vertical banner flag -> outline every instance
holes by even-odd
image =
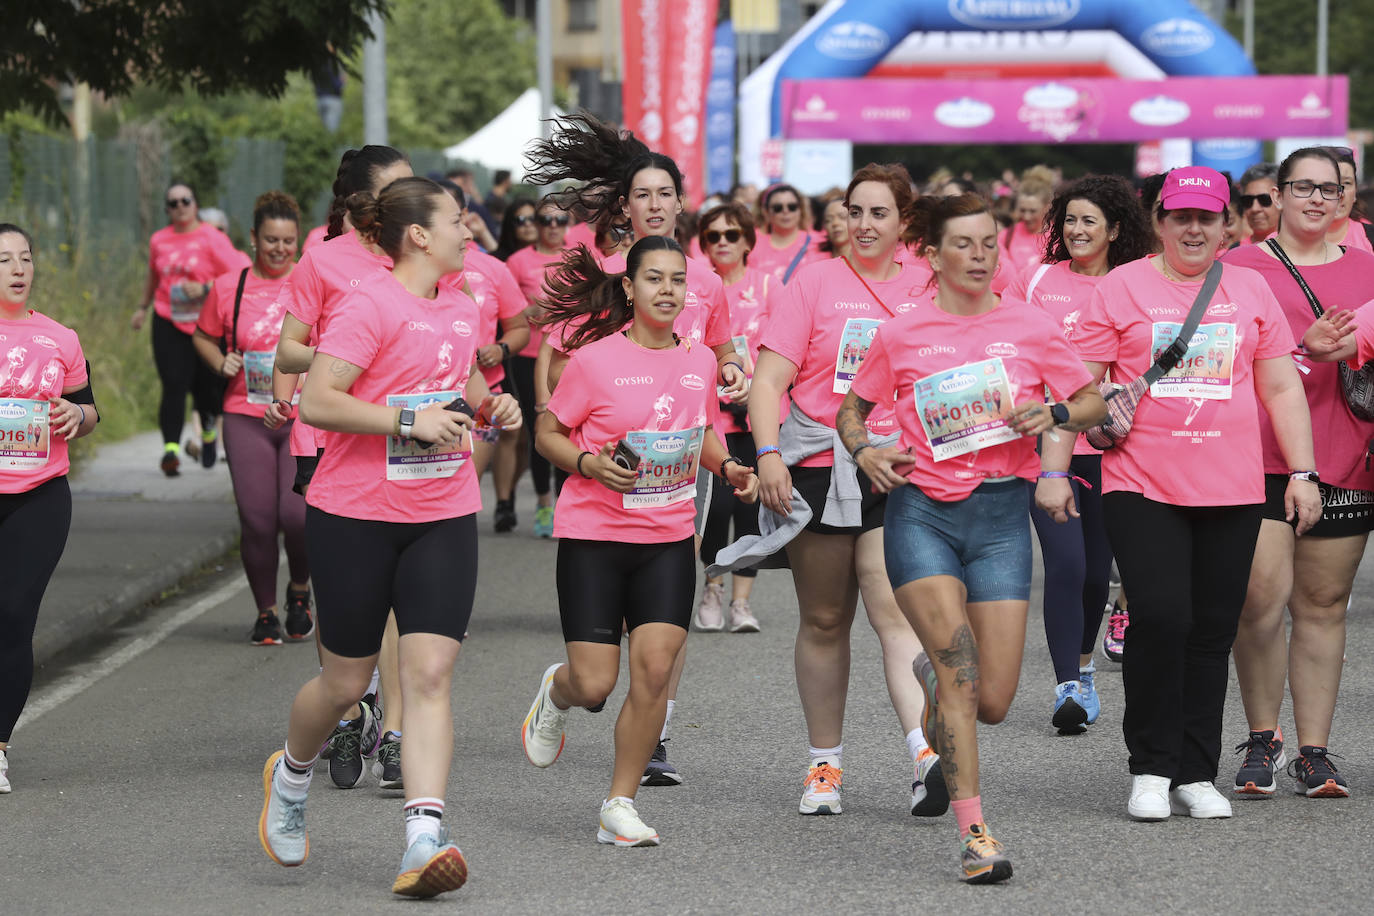
[[[732,22],[726,19],[716,27],[714,45],[711,54],[711,75],[707,91],[706,120],[706,193],[711,194],[728,194],[733,182],[735,110],[736,39]]]
[[[622,4],[622,31],[626,64],[622,89],[625,125],[651,147],[673,158],[683,173],[689,201],[695,207],[704,197],[705,172],[704,149],[705,132],[704,117],[717,0],[626,0]]]

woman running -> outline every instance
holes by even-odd
[[[1236,748],[1244,755],[1233,786],[1238,797],[1265,798],[1276,793],[1275,771],[1281,771],[1287,756],[1278,720],[1286,683],[1291,694],[1300,753],[1293,759],[1300,791],[1310,797],[1346,797],[1351,789],[1326,754],[1345,654],[1347,604],[1374,520],[1374,474],[1365,463],[1371,425],[1355,418],[1345,403],[1336,365],[1303,362],[1300,376],[1314,427],[1322,432],[1313,439],[1323,507],[1321,519],[1301,538],[1286,517],[1284,497],[1289,469],[1267,416],[1259,417],[1267,494],[1246,598],[1234,644],[1236,671],[1249,725],[1247,739]],[[1332,242],[1331,226],[1347,195],[1336,161],[1326,147],[1297,149],[1281,163],[1274,192],[1281,213],[1276,237],[1229,253],[1224,263],[1257,270],[1277,298],[1293,336],[1301,336],[1315,320],[1317,311],[1351,309],[1374,296],[1374,255]],[[1285,607],[1291,622],[1291,639],[1285,631]]]
[[[289,407],[300,382],[299,374],[308,370],[315,355],[314,344],[325,330],[337,304],[365,278],[392,267],[391,257],[368,235],[361,234],[350,224],[345,200],[354,193],[367,192],[376,195],[393,180],[412,175],[410,164],[402,153],[388,146],[369,145],[344,153],[334,181],[327,240],[304,255],[282,289],[283,318],[274,371],[274,398],[263,419],[269,429],[282,425],[293,415]],[[331,779],[341,788],[355,788],[362,779],[365,758],[377,757],[372,767],[383,789],[401,789],[400,745],[402,712],[395,623],[388,622],[376,679],[342,719],[323,754],[329,761]],[[304,496],[323,451],[324,437],[307,422],[295,422],[291,434],[291,450],[297,461],[296,487]],[[382,698],[389,698],[384,706],[377,701],[379,685]]]
[[[637,242],[627,254],[625,275],[605,275],[586,248],[578,248],[550,280],[547,306],[555,320],[579,322],[568,342],[575,349],[539,425],[536,444],[549,460],[568,471],[555,532],[558,538],[557,586],[568,661],[547,668],[521,731],[525,754],[535,766],[549,767],[562,752],[567,709],[602,705],[618,681],[622,627],[629,630],[630,688],[615,727],[615,764],[608,798],[601,805],[597,841],[621,847],[660,845],[660,836],[640,819],[633,802],[665,720],[670,679],[686,639],[694,589],[694,497],[698,464],[720,474],[742,499],[753,500],[758,482],[750,467],[728,453],[712,429],[717,407],[713,384],[717,360],[709,350],[678,336],[673,329],[687,295],[687,258],[673,239],[653,235]]]
[[[813,224],[809,200],[790,185],[778,184],[766,190],[760,199],[761,223],[764,233],[755,253],[755,269],[768,273],[776,284],[783,285],[791,281],[800,267],[807,263],[824,258],[813,245],[814,235],[804,228]]]
[[[1093,656],[1108,598],[1112,558],[1102,514],[1101,483],[1101,453],[1077,435],[1069,468],[1078,515],[1059,525],[1045,512],[1032,506],[1031,516],[1040,545],[1044,566],[1044,628],[1057,683],[1051,723],[1062,734],[1079,734],[1096,721],[1100,712]],[[1043,263],[1029,266],[1007,286],[1005,297],[1039,306],[1059,325],[1064,336],[1069,339],[1099,280],[1116,266],[1148,255],[1153,239],[1131,184],[1118,176],[1089,175],[1062,189],[1054,198],[1048,214],[1047,249]]]
[[[6,545],[4,565],[5,588],[0,596],[0,744],[0,794],[10,792],[8,744],[29,695],[33,677],[33,636],[43,595],[65,547],[71,521],[68,442],[92,432],[99,418],[88,376],[89,371],[77,333],[27,306],[35,277],[33,244],[27,232],[14,224],[0,223],[0,325],[7,359],[0,369],[0,396],[6,407],[0,419],[0,533]]]
[[[850,668],[850,633],[859,596],[881,644],[886,685],[913,761],[912,814],[937,817],[949,808],[943,780],[921,724],[922,697],[910,665],[922,646],[896,603],[883,565],[883,497],[836,445],[835,415],[854,377],[845,350],[857,346],[865,354],[879,325],[929,301],[924,276],[913,285],[914,271],[895,259],[905,226],[903,211],[911,202],[911,181],[904,167],[869,165],[856,172],[846,192],[852,253],[850,259],[830,259],[803,267],[789,285],[775,291],[761,339],[749,407],[764,505],[779,519],[759,519],[765,535],[756,547],[743,538],[725,552],[731,566],[746,565],[785,546],[801,611],[795,647],[795,675],[807,728],[809,764],[798,809],[802,815],[840,814],[844,718]],[[867,424],[874,442],[884,446],[897,438],[891,410],[877,411]],[[790,391],[791,407],[785,421],[779,416],[783,395]]]
[[[405,896],[430,897],[462,886],[468,874],[464,857],[441,828],[453,740],[449,685],[475,595],[480,494],[470,463],[472,415],[448,408],[464,399],[494,426],[519,425],[519,407],[509,395],[491,396],[475,363],[477,308],[471,300],[439,283],[442,275],[462,269],[470,235],[455,199],[427,178],[400,178],[376,196],[364,193],[349,196],[348,211],[353,226],[392,257],[394,270],[370,275],[338,303],[323,332],[301,397],[302,418],[326,433],[326,446],[308,492],[307,535],[319,602],[321,673],[302,688],[293,703],[285,749],[271,754],[263,770],[264,803],[259,823],[260,842],[273,860],[288,867],[303,863],[310,849],[303,815],[314,762],[338,719],[368,687],[392,607],[399,627],[403,710],[406,849],[392,891]]]
[[[938,755],[961,837],[963,878],[971,883],[992,883],[1011,877],[1012,865],[988,830],[981,808],[977,721],[994,724],[1005,719],[1019,679],[1031,578],[1026,481],[1042,473],[1064,474],[1047,455],[1044,473],[1032,438],[1059,425],[1070,431],[1085,429],[1106,415],[1103,400],[1051,317],[989,290],[998,251],[996,222],[981,196],[962,195],[918,200],[912,207],[907,236],[922,240],[936,278],[934,300],[881,326],[836,419],[845,447],[877,491],[887,493],[884,532],[886,571],[898,604],[925,647],[912,664],[926,694],[925,733]],[[897,413],[902,445],[872,445],[865,422],[879,408]],[[953,430],[938,434],[920,421],[922,404],[935,401],[948,404]],[[990,416],[977,385],[994,386],[1013,407],[1006,418]],[[1047,388],[1059,401],[1051,406],[1043,402]]]
[[[1127,437],[1104,453],[1102,465],[1106,525],[1124,587],[1131,597],[1130,646],[1123,659],[1125,706],[1123,724],[1133,782],[1126,810],[1136,820],[1158,821],[1177,813],[1195,818],[1230,818],[1231,803],[1215,789],[1230,653],[1243,605],[1264,506],[1265,479],[1258,409],[1268,414],[1287,474],[1283,498],[1285,519],[1297,518],[1297,534],[1304,534],[1321,515],[1307,399],[1292,360],[1293,334],[1264,277],[1251,269],[1214,263],[1230,186],[1223,175],[1207,167],[1186,167],[1167,173],[1153,219],[1163,253],[1123,265],[1100,281],[1072,339],[1096,379],[1109,368],[1116,380],[1140,380],[1153,363],[1166,372],[1142,393]],[[1043,505],[1069,502],[1068,480],[1042,480],[1037,502]],[[1228,357],[1220,371],[1208,371],[1201,357],[1212,345],[1226,350]],[[1195,306],[1203,310],[1190,340],[1179,336]]]
[[[283,535],[291,578],[285,593],[285,635],[292,640],[306,640],[314,630],[304,529],[305,502],[292,488],[297,466],[290,452],[291,422],[269,429],[262,420],[273,399],[273,368],[282,319],[281,289],[294,267],[299,230],[299,210],[293,198],[281,192],[268,192],[255,201],[251,237],[254,253],[253,267],[219,276],[202,310],[192,341],[202,361],[220,377],[229,380],[224,399],[225,446],[241,527],[240,555],[258,613],[249,640],[255,645],[280,645],[284,636],[275,595],[278,570],[278,534]],[[292,411],[290,398],[277,408]]]
[[[735,351],[750,375],[758,353],[759,339],[772,277],[747,265],[749,255],[757,241],[753,220],[745,206],[732,201],[703,212],[700,221],[700,246],[722,281],[729,306]],[[728,618],[723,607],[724,577],[707,577],[694,622],[698,631],[759,632],[759,622],[751,611],[749,599],[757,576],[757,567],[744,567],[733,572]],[[757,507],[737,499],[727,488],[712,488],[701,537],[700,558],[707,567],[714,563],[717,551],[728,543],[732,520],[736,537],[758,534]],[[746,406],[723,400],[715,428],[731,455],[747,463],[754,460],[755,445],[749,430]]]
[[[143,328],[150,307],[154,309],[152,339],[154,359],[162,388],[158,419],[165,447],[159,466],[167,477],[179,476],[179,443],[186,416],[186,397],[189,392],[202,429],[200,456],[203,467],[213,467],[217,458],[216,425],[223,394],[222,383],[198,357],[191,339],[202,307],[216,277],[249,266],[249,260],[233,247],[226,234],[199,219],[195,194],[187,184],[178,182],[167,188],[165,204],[170,224],[154,233],[150,241],[149,269],[142,302],[130,320],[135,332]]]

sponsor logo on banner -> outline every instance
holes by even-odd
[[[838,119],[839,113],[828,107],[824,99],[819,95],[812,95],[804,104],[802,108],[793,110],[793,117],[796,121],[805,122],[833,122]]]
[[[995,118],[995,109],[991,104],[965,96],[958,99],[943,102],[936,107],[934,114],[936,120],[946,126],[956,128],[977,128],[989,123]]]
[[[1240,119],[1258,119],[1264,117],[1265,109],[1262,104],[1220,104],[1213,107],[1213,116],[1219,120]]]
[[[909,121],[912,117],[912,112],[910,108],[903,106],[888,106],[882,107],[872,106],[862,108],[860,112],[861,119],[865,121]]]
[[[1260,142],[1256,140],[1237,138],[1199,140],[1195,145],[1195,150],[1201,155],[1213,160],[1245,160],[1258,157],[1260,153]]]
[[[1147,51],[1164,56],[1187,56],[1203,52],[1211,48],[1215,41],[1215,36],[1208,26],[1195,20],[1183,18],[1171,18],[1147,28],[1141,35],[1141,43]]]
[[[1032,131],[1045,134],[1059,143],[1077,134],[1084,124],[1087,106],[1078,90],[1062,84],[1051,82],[1031,87],[1022,95],[1022,106],[1018,110],[1018,119]]]
[[[973,27],[993,29],[1016,29],[1023,30],[1046,29],[1065,24],[1078,15],[1081,5],[1080,0],[949,0],[949,14],[958,21]]]
[[[857,60],[883,55],[891,46],[891,40],[885,31],[868,23],[857,21],[843,21],[829,27],[816,43],[817,50],[822,54],[836,59]]]
[[[995,342],[985,346],[985,353],[991,357],[1015,357],[1019,355],[1019,350],[1015,345],[1009,342]]]
[[[1329,119],[1332,115],[1331,108],[1323,104],[1321,97],[1314,92],[1309,92],[1302,100],[1298,107],[1287,107],[1287,116],[1292,119]]]
[[[1149,126],[1169,126],[1181,123],[1189,118],[1191,111],[1187,103],[1181,100],[1162,95],[1158,95],[1153,97],[1139,100],[1130,106],[1129,113],[1130,118],[1137,123]]]

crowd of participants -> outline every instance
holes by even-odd
[[[977,726],[1005,719],[1021,676],[1036,532],[1044,562],[1044,630],[1056,683],[1045,692],[1049,726],[1070,736],[1098,722],[1097,655],[1122,665],[1131,818],[1231,817],[1231,801],[1217,789],[1228,664],[1233,651],[1247,721],[1232,797],[1272,797],[1285,773],[1308,798],[1350,795],[1327,750],[1343,664],[1346,608],[1374,515],[1371,428],[1339,372],[1374,356],[1374,231],[1362,215],[1350,150],[1313,146],[1231,177],[1195,166],[1140,181],[1095,174],[1069,181],[1043,165],[984,185],[943,171],[918,188],[902,165],[865,165],[845,187],[812,198],[789,185],[738,187],[689,213],[679,166],[618,127],[578,114],[529,147],[527,183],[557,189],[544,197],[520,196],[503,173],[483,200],[469,171],[420,179],[400,150],[371,145],[342,156],[327,223],[305,234],[298,204],[281,191],[261,195],[252,216],[250,256],[236,250],[184,182],[167,188],[168,225],[151,238],[147,287],[130,325],[150,330],[161,387],[162,474],[180,476],[183,453],[212,468],[223,445],[241,521],[243,565],[254,604],[253,645],[315,640],[320,667],[291,702],[284,743],[264,764],[259,841],[273,861],[295,867],[309,855],[305,800],[319,759],[342,789],[372,777],[404,798],[405,847],[393,892],[427,898],[462,886],[468,866],[443,824],[453,736],[450,683],[476,597],[480,475],[492,469],[494,532],[517,530],[516,485],[528,470],[537,503],[531,533],[559,541],[549,565],[565,647],[539,678],[519,739],[529,762],[547,768],[560,757],[573,710],[601,713],[618,680],[623,641],[630,667],[596,839],[619,848],[661,843],[637,811],[638,788],[683,783],[666,750],[690,632],[758,632],[750,600],[759,568],[790,568],[799,609],[793,665],[806,728],[800,815],[841,815],[850,636],[860,597],[879,642],[887,691],[911,765],[911,815],[955,818],[961,876],[972,884],[1006,881],[1013,867],[982,811]],[[23,228],[0,224],[0,312],[9,360],[0,372],[0,464],[0,520],[26,552],[1,607],[0,706],[0,792],[9,792],[7,744],[30,689],[34,619],[70,526],[66,445],[98,422],[84,355],[74,332],[27,308],[35,250]],[[1278,716],[1287,687],[1298,733],[1287,743]],[[285,542],[289,584],[277,602],[279,537]],[[196,426],[182,445],[188,395]]]

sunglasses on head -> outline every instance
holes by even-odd
[[[769,204],[769,209],[771,213],[794,212],[800,210],[800,202],[793,201],[784,203],[783,202]]]
[[[703,236],[708,245],[713,245],[718,243],[723,239],[728,243],[733,244],[738,242],[742,237],[742,232],[738,229],[728,229],[723,232],[714,230],[707,231]]]
[[[168,209],[172,209],[181,206],[191,206],[194,202],[193,198],[188,197],[170,198],[166,200],[165,204]]]
[[[531,215],[516,216],[514,220],[515,224],[520,225],[529,225],[535,222],[535,216]]]
[[[1250,209],[1257,201],[1261,207],[1267,208],[1273,206],[1273,201],[1271,195],[1266,193],[1252,195],[1244,194],[1240,195],[1240,208],[1242,211]]]
[[[554,226],[567,226],[570,221],[569,216],[565,214],[553,216],[542,214],[537,217],[538,224],[545,227]]]

